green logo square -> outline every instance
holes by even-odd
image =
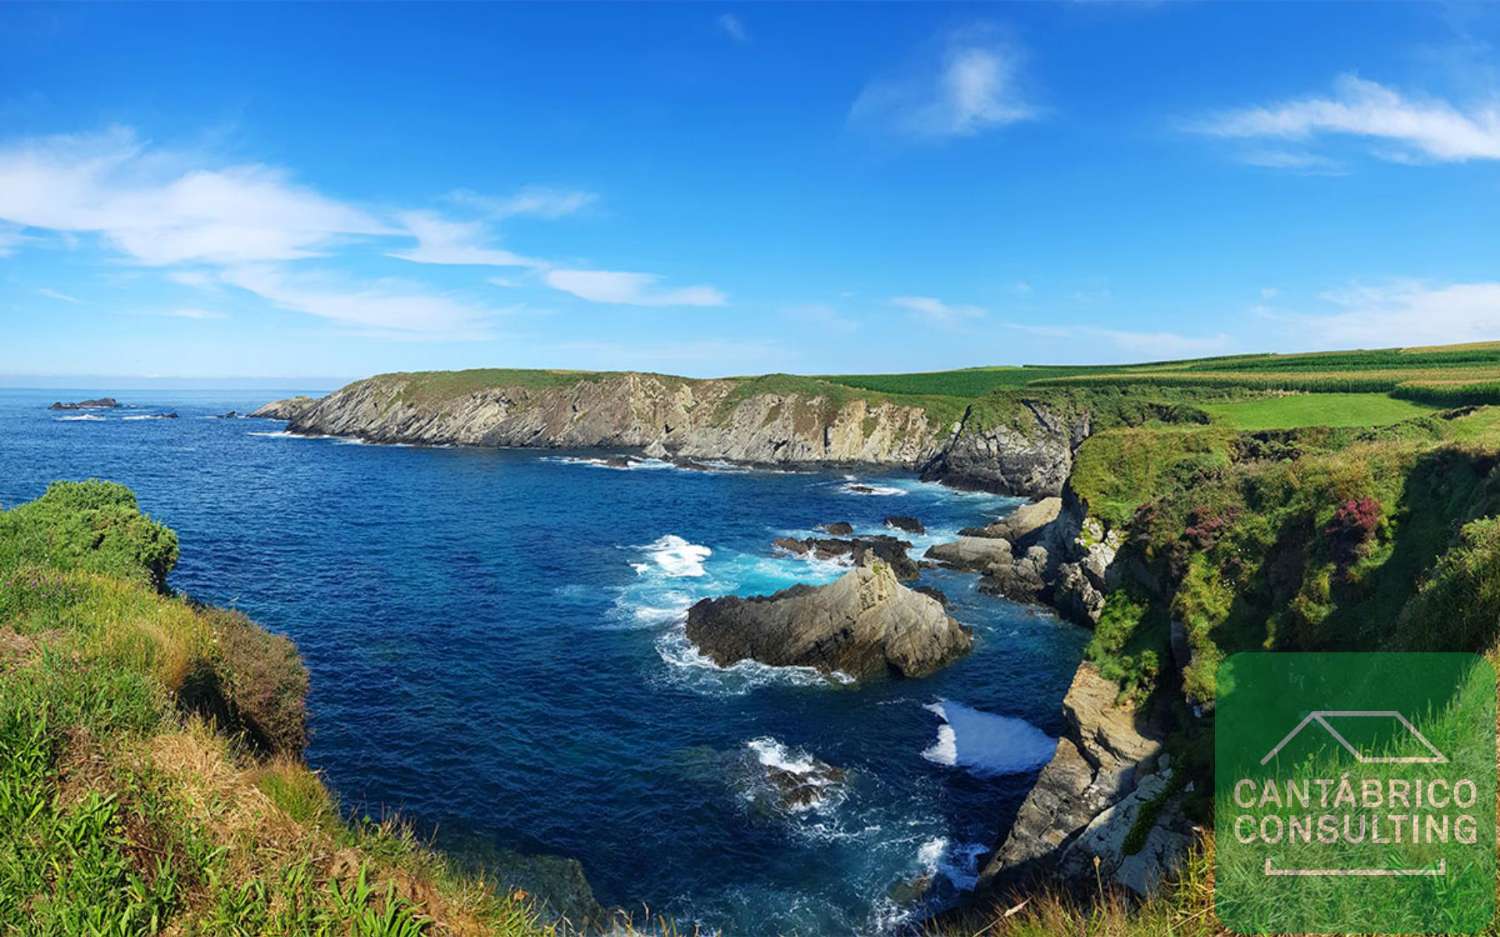
[[[1484,659],[1470,654],[1244,653],[1231,656],[1218,669],[1215,720],[1215,907],[1222,924],[1235,932],[1475,933],[1491,923],[1495,902],[1496,687],[1494,671]]]

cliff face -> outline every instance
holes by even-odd
[[[923,469],[922,477],[961,487],[1007,492],[1026,497],[1043,498],[1059,494],[1071,471],[1074,451],[1093,430],[1090,411],[1037,400],[1022,400],[1022,409],[1007,421],[989,422],[971,410],[949,444]]]
[[[661,457],[718,459],[763,464],[865,463],[920,470],[924,479],[1032,497],[1058,494],[1069,472],[1073,449],[1091,430],[1087,412],[1028,403],[1019,420],[987,427],[971,407],[959,421],[937,416],[927,407],[810,380],[791,391],[766,390],[740,380],[690,380],[649,373],[583,375],[570,380],[521,380],[512,385],[482,386],[459,392],[434,393],[431,376],[394,374],[358,381],[316,401],[269,404],[257,414],[284,415],[292,432],[356,437],[374,442],[553,448],[633,447]]]
[[[440,400],[423,399],[412,380],[398,375],[373,378],[346,386],[293,417],[288,428],[299,433],[355,436],[376,442],[577,448],[608,446],[647,447],[680,457],[719,458],[758,463],[861,462],[919,466],[937,451],[943,432],[920,407],[855,399],[837,404],[824,397],[791,393],[735,396],[741,385],[733,381],[693,381],[629,372],[545,387],[494,387]]]

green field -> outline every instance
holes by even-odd
[[[1309,426],[1347,427],[1360,426],[1382,426],[1426,415],[1436,410],[1435,406],[1376,393],[1333,393],[1317,394],[1304,393],[1198,404],[1217,423],[1244,431],[1299,428]]]

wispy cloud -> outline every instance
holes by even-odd
[[[519,216],[530,216],[553,219],[576,213],[597,201],[597,195],[587,191],[536,186],[528,186],[509,196],[499,197],[483,195],[466,189],[457,190],[448,194],[445,199],[453,204],[478,211],[495,220]]]
[[[1320,299],[1334,308],[1328,312],[1302,313],[1260,309],[1261,316],[1284,324],[1289,334],[1312,347],[1378,347],[1457,343],[1500,339],[1500,281],[1482,281],[1433,285],[1417,280],[1398,280],[1376,285],[1355,285],[1321,294]]]
[[[54,300],[72,304],[81,304],[82,300],[60,291],[49,288],[40,288],[35,291],[40,295]]]
[[[751,36],[744,22],[736,15],[729,13],[723,13],[716,18],[716,23],[721,32],[737,43],[747,43],[751,41]]]
[[[946,303],[934,297],[918,296],[899,296],[891,299],[891,304],[914,313],[933,323],[950,325],[962,320],[985,316],[985,310],[978,306]]]
[[[417,263],[538,268],[545,266],[544,262],[485,244],[488,234],[481,222],[458,222],[445,219],[432,212],[404,212],[398,217],[408,233],[418,241],[414,248],[390,252],[389,256]]]
[[[227,318],[227,314],[221,311],[192,307],[183,307],[165,310],[160,314],[169,317],[196,320],[217,320]]]
[[[117,128],[102,133],[34,138],[0,148],[0,218],[16,224],[74,234],[95,233],[140,264],[163,265],[190,262],[237,263],[295,259],[317,255],[343,236],[389,234],[389,228],[366,212],[294,183],[285,172],[256,163],[215,169],[194,168],[175,155],[153,150],[129,130]]]
[[[1442,162],[1500,159],[1500,106],[1493,101],[1464,110],[1443,99],[1410,97],[1378,83],[1349,74],[1338,77],[1332,93],[1223,112],[1192,124],[1192,129],[1213,136],[1240,139],[1278,139],[1304,141],[1324,136],[1343,136],[1379,142],[1381,146],[1370,151],[1374,156],[1399,161],[1418,159]],[[1285,168],[1306,168],[1289,162]]]
[[[917,138],[947,138],[973,135],[982,131],[1038,117],[1038,110],[1026,101],[1018,85],[1022,54],[1014,44],[1000,39],[992,27],[978,25],[943,36],[931,52],[903,75],[878,79],[867,84],[853,103],[849,115],[850,122]]]
[[[1042,326],[1024,323],[1003,323],[1008,328],[1039,337],[1071,342],[1088,341],[1101,342],[1116,351],[1138,360],[1161,360],[1217,354],[1231,350],[1233,343],[1231,337],[1223,333],[1201,336],[1165,331],[1134,331],[1082,325],[1052,325]]]
[[[476,305],[450,294],[433,292],[402,280],[384,279],[369,283],[350,284],[327,278],[292,276],[273,266],[254,266],[229,269],[222,275],[226,283],[251,293],[279,307],[327,319],[346,327],[380,337],[427,338],[442,340],[479,340],[491,337],[490,323],[502,311]]]
[[[725,305],[727,298],[721,291],[711,286],[702,285],[665,289],[656,286],[661,277],[648,273],[573,269],[554,269],[546,272],[544,279],[549,286],[591,302],[643,306],[687,306],[708,307]]]
[[[858,324],[856,320],[846,315],[837,307],[831,304],[814,302],[789,306],[782,310],[782,315],[799,327],[810,326],[828,331],[848,334],[857,330]]]

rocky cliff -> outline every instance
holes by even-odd
[[[778,465],[830,463],[871,464],[921,471],[922,477],[960,486],[1035,497],[1059,494],[1069,472],[1075,447],[1091,430],[1088,410],[1033,400],[1009,402],[1002,421],[993,412],[955,398],[917,398],[873,393],[817,379],[781,377],[697,380],[645,373],[509,372],[392,373],[358,381],[314,402],[301,398],[267,404],[254,415],[287,418],[291,432],[356,437],[372,442],[554,448],[628,447],[660,458],[715,459]]]

